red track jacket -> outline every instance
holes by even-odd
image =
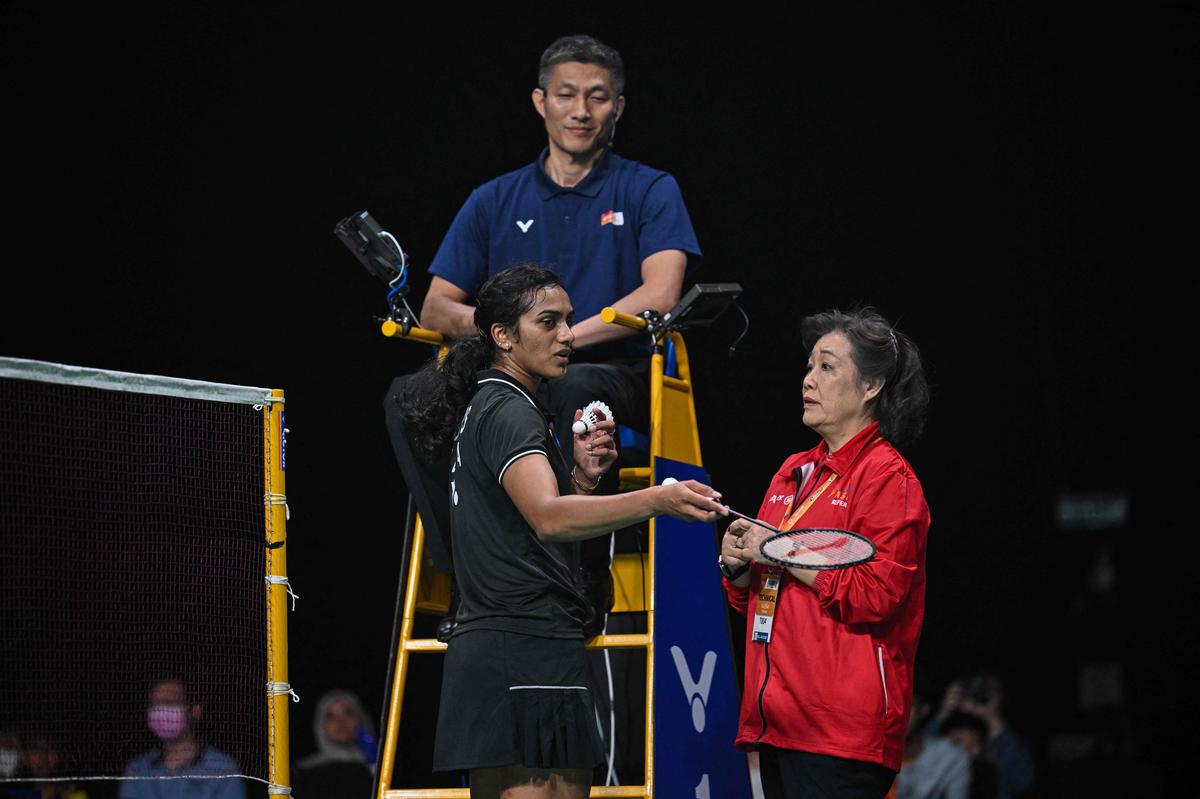
[[[812,589],[785,573],[777,600],[771,641],[765,645],[750,640],[762,566],[753,564],[749,589],[724,584],[732,607],[748,614],[745,679],[736,746],[750,751],[759,744],[871,762],[899,771],[912,695],[914,660],[924,612],[926,538],[931,517],[919,482],[906,460],[878,434],[878,424],[872,424],[832,455],[825,444],[790,457],[776,473],[759,511],[759,518],[776,526],[833,472],[839,476],[796,523],[795,527],[836,527],[860,533],[875,542],[878,555],[867,563],[841,570],[820,572]]]

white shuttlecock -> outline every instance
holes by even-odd
[[[661,485],[665,486],[674,484],[679,483],[677,479],[673,477],[668,477],[661,481]]]
[[[573,432],[579,435],[586,435],[601,419],[614,420],[611,409],[604,403],[600,401],[593,401],[584,408],[582,417],[573,424],[572,428]]]

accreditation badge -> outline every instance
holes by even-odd
[[[756,602],[754,626],[752,632],[752,641],[758,643],[768,643],[770,639],[780,586],[782,573],[781,569],[773,567],[762,571],[761,580]]]

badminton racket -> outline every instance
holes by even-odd
[[[766,559],[784,566],[816,570],[830,570],[846,568],[871,560],[876,555],[876,548],[870,540],[854,532],[835,528],[800,528],[783,531],[759,520],[730,509],[731,514],[773,531],[774,535],[762,542],[760,552]]]

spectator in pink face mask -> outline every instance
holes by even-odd
[[[228,755],[201,742],[194,733],[193,724],[202,717],[202,706],[189,700],[185,685],[180,680],[168,679],[155,683],[149,693],[146,715],[147,728],[160,740],[160,746],[136,757],[127,766],[119,795],[121,799],[245,799],[245,789],[242,779],[231,776],[239,773],[239,767]],[[191,779],[163,779],[185,777]]]

